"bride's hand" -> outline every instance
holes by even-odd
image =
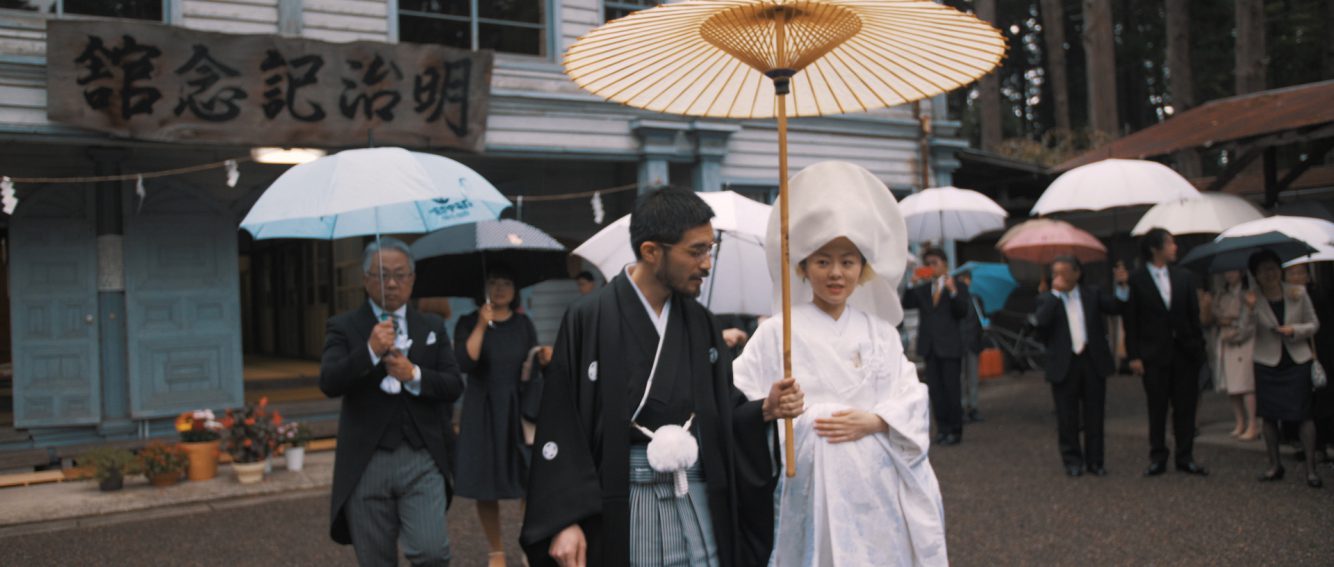
[[[816,419],[814,426],[816,433],[830,443],[837,443],[855,441],[865,436],[877,433],[889,432],[888,425],[878,416],[872,413],[856,410],[845,410],[834,413],[831,417]]]

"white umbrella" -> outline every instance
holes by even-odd
[[[382,233],[423,233],[447,227],[497,218],[510,203],[498,190],[476,172],[453,160],[436,155],[411,152],[398,147],[347,150],[294,167],[283,174],[267,189],[243,219],[241,226],[256,239],[295,238],[330,240],[347,237],[375,235],[378,242]]]
[[[711,224],[722,233],[712,272],[705,282],[699,300],[716,313],[731,313],[767,316],[771,311],[772,283],[769,277],[763,243],[771,207],[730,191],[697,193],[716,212]],[[629,234],[630,215],[626,215],[610,224],[575,249],[572,253],[594,264],[607,280],[613,278],[629,264],[635,261]]]
[[[385,233],[424,233],[450,226],[497,218],[511,203],[484,178],[464,165],[445,157],[386,147],[382,148],[348,150],[291,168],[269,187],[251,209],[240,225],[257,239],[279,238],[334,239]]]
[[[1314,245],[1317,251],[1314,253],[1299,257],[1282,264],[1285,268],[1297,265],[1319,262],[1334,262],[1334,245]]]
[[[1211,192],[1201,194],[1197,197],[1161,203],[1148,210],[1130,233],[1135,236],[1140,236],[1155,228],[1164,228],[1174,235],[1189,234],[1218,234],[1231,227],[1247,222],[1264,218],[1263,213],[1248,201],[1235,195]]]
[[[1008,213],[994,201],[979,192],[950,186],[926,189],[907,197],[899,203],[908,229],[908,237],[911,242],[933,241],[938,243],[947,240],[969,240],[983,233],[1003,229]]]
[[[1140,160],[1108,159],[1075,168],[1061,175],[1047,188],[1032,209],[1031,214],[1041,216],[1059,212],[1078,211],[1098,211],[1121,207],[1156,204],[1198,197],[1199,191],[1184,178],[1168,167],[1156,162]]]
[[[1219,234],[1218,240],[1233,237],[1257,235],[1273,231],[1277,231],[1314,246],[1329,245],[1334,244],[1334,223],[1325,220],[1308,217],[1278,215],[1243,223],[1232,227]]]

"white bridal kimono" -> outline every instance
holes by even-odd
[[[809,302],[793,306],[793,373],[805,394],[806,410],[795,422],[797,475],[783,480],[773,563],[780,567],[799,566],[833,567],[947,565],[942,498],[936,478],[926,455],[929,445],[929,406],[926,386],[918,381],[915,366],[905,357],[897,330],[885,321],[849,306],[837,321]],[[782,320],[778,316],[764,321],[733,366],[735,385],[753,400],[765,396],[771,384],[782,377]],[[879,415],[889,427],[889,432],[866,436],[854,442],[830,443],[814,433],[814,420],[846,409],[858,409]]]

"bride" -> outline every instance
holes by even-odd
[[[842,162],[821,162],[802,171],[792,179],[790,213],[792,266],[793,302],[792,372],[805,393],[806,411],[795,420],[796,476],[782,480],[773,564],[778,566],[947,565],[943,509],[938,483],[928,460],[929,408],[926,387],[918,381],[915,367],[905,356],[896,325],[903,318],[896,291],[906,266],[906,228],[896,202],[886,187],[865,168]],[[782,320],[777,317],[765,320],[734,365],[735,384],[753,400],[764,396],[773,382],[783,379]],[[771,273],[778,280],[778,215],[771,216],[768,245]]]

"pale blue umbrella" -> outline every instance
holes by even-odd
[[[425,233],[451,226],[496,219],[511,203],[494,186],[476,172],[456,161],[438,155],[410,152],[401,148],[387,147],[347,150],[289,169],[269,187],[250,210],[240,225],[256,239],[291,238],[330,240],[349,237],[374,235],[378,242],[381,234]]]

